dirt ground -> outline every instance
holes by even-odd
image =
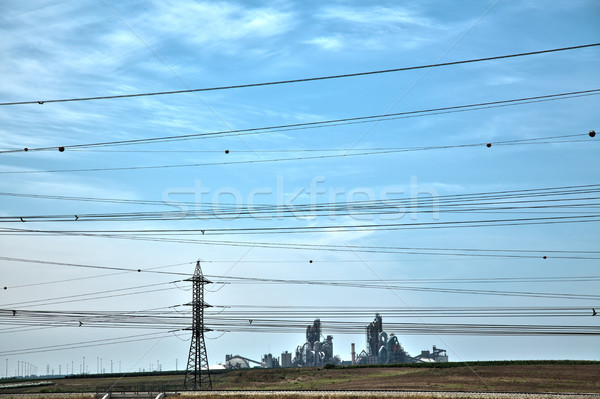
[[[225,376],[213,379],[213,387],[219,389],[308,389],[331,390],[411,390],[456,391],[519,392],[582,392],[595,393],[600,392],[600,364],[578,365],[543,365],[471,366],[448,368],[345,368],[329,370],[307,369],[298,370],[292,373],[275,370],[260,370],[232,371]]]
[[[540,364],[483,365],[460,365],[444,368],[389,367],[345,368],[324,369],[316,368],[294,369],[257,369],[235,370],[211,375],[213,389],[218,390],[390,390],[413,391],[470,391],[493,392],[526,392],[537,393],[546,392],[569,393],[600,393],[600,363],[578,364]],[[0,394],[9,393],[95,392],[118,391],[178,391],[182,389],[184,376],[176,375],[128,376],[123,377],[73,378],[52,380],[54,385],[6,390],[0,388]]]

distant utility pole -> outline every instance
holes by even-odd
[[[188,389],[195,390],[207,390],[212,389],[212,383],[209,371],[209,367],[205,343],[204,332],[210,330],[204,326],[204,309],[211,306],[204,302],[204,285],[212,283],[212,282],[204,278],[201,270],[200,261],[197,261],[194,274],[192,278],[185,280],[193,282],[193,299],[191,305],[193,310],[191,330],[192,334],[189,355],[184,382],[184,386]],[[206,377],[203,382],[202,370],[204,369]]]

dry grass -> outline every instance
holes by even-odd
[[[85,394],[71,394],[67,393],[53,394],[46,394],[42,393],[34,394],[0,394],[1,399],[94,399],[94,394],[83,395]]]
[[[261,392],[254,391],[250,392],[218,392],[212,391],[210,392],[200,392],[178,396],[171,396],[171,398],[184,399],[200,399],[204,398],[229,399],[259,398],[280,399],[376,399],[380,398],[417,399],[589,399],[589,396],[577,395],[518,394],[494,393],[452,393],[442,392],[438,393],[390,392],[296,392],[265,391]],[[0,394],[1,399],[98,399],[98,396],[92,395],[50,393],[48,394]],[[145,399],[145,396],[131,396],[131,399]]]
[[[549,392],[578,393],[600,393],[600,363],[547,363],[494,364],[453,365],[441,368],[409,367],[376,367],[320,369],[316,368],[296,369],[256,369],[238,370],[212,375],[213,389],[226,392],[212,392],[220,398],[240,397],[239,392],[232,396],[228,390],[277,391],[305,391],[311,390],[328,391],[393,391],[518,392],[541,393]],[[0,390],[1,399],[7,398],[9,392],[27,394],[40,393],[52,397],[51,393],[76,392],[90,392],[95,393],[127,391],[180,391],[183,386],[183,374],[173,375],[157,375],[114,377],[56,379],[53,386],[21,388],[16,390]],[[342,392],[336,398],[358,397],[353,393]],[[306,397],[294,392],[281,397],[289,398]],[[381,397],[382,393],[377,392],[370,396],[361,395],[360,397]],[[326,397],[324,393],[318,393],[315,397]]]

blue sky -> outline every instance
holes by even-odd
[[[194,201],[209,204],[225,203],[302,204],[415,196],[431,196],[597,184],[598,141],[584,135],[598,128],[599,98],[595,96],[370,123],[132,146],[70,149],[69,145],[264,127],[392,113],[595,89],[600,87],[598,46],[578,50],[454,66],[314,82],[173,95],[0,107],[0,149],[68,146],[66,151],[34,151],[0,154],[0,172],[37,172],[1,174],[1,192],[82,197]],[[480,1],[276,2],[102,1],[70,2],[3,2],[0,6],[1,102],[34,101],[165,91],[274,81],[397,68],[589,44],[599,41],[598,1]],[[195,259],[202,259],[205,274],[285,279],[384,279],[581,276],[597,275],[598,260],[476,258],[329,252],[157,242],[93,237],[2,235],[0,252],[6,257],[133,268],[183,264],[166,270],[192,273]],[[458,248],[598,251],[598,223],[413,230],[210,236],[213,228],[293,227],[385,223],[385,217],[360,218],[349,214],[329,218],[253,219],[62,223],[26,222],[27,228],[44,230],[205,229],[208,234],[192,238],[253,242]],[[213,305],[243,305],[432,307],[443,306],[584,306],[593,308],[598,302],[304,286],[230,285],[206,296]],[[524,359],[598,359],[598,337],[481,337],[400,335],[399,341],[413,355],[434,345],[447,349],[451,360]],[[148,368],[158,360],[167,368],[183,367],[189,344],[168,334],[160,340],[8,357],[10,375],[18,360],[44,367],[100,357],[122,361],[122,371]],[[131,274],[4,290],[0,305],[171,281],[171,276]],[[293,351],[305,334],[213,333],[206,334],[210,364],[223,361],[227,352],[257,359],[266,352]],[[1,196],[0,216],[55,215],[171,210],[177,208],[8,197]],[[140,331],[65,327],[3,334],[0,351],[124,336]],[[583,134],[578,142],[514,146],[470,147],[387,154],[226,165],[233,162],[305,157],[317,149],[337,150],[327,154],[348,155],[348,149],[447,146],[566,135]],[[117,298],[32,307],[45,310],[140,310],[186,303],[192,293],[183,289]],[[2,286],[14,286],[102,274],[96,270],[0,261]],[[597,282],[496,284],[484,287],[497,290],[595,294]],[[113,171],[37,173],[46,170],[188,164],[217,163],[206,166]],[[364,336],[334,334],[334,352],[348,360],[351,341],[363,349]],[[599,325],[591,318],[531,320],[530,323]],[[435,222],[429,213],[397,215],[395,223]],[[494,218],[495,214],[456,215],[440,213],[438,221]],[[2,223],[3,228],[22,228],[24,224]],[[498,320],[458,320],[462,322],[494,322]],[[512,325],[524,320],[502,320]]]

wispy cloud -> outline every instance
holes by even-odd
[[[378,7],[338,7],[326,7],[318,16],[325,19],[336,19],[351,23],[367,24],[373,26],[381,26],[385,25],[391,28],[402,26],[413,26],[430,27],[432,24],[431,19],[420,16],[416,13],[404,8]]]
[[[411,48],[430,40],[433,33],[438,33],[444,27],[429,18],[422,16],[416,11],[401,7],[330,6],[324,8],[316,14],[316,18],[321,22],[321,34],[311,39],[306,40],[305,43],[317,46],[325,50],[336,51],[345,48],[378,49],[393,47]]]
[[[316,38],[305,41],[305,43],[315,45],[322,48],[326,50],[339,50],[344,47],[343,38],[339,36],[333,37],[321,36]]]
[[[500,86],[509,85],[522,82],[524,79],[516,76],[506,75],[499,75],[491,77],[488,81],[487,84],[493,86]]]
[[[155,3],[156,10],[139,18],[137,22],[144,23],[153,31],[163,35],[175,35],[183,41],[197,45],[201,45],[204,52],[208,49],[215,48],[221,51],[230,51],[252,42],[255,47],[258,39],[265,39],[281,35],[293,27],[293,19],[291,13],[268,7],[251,8],[232,3],[220,2],[196,2],[188,1],[166,2],[162,1]],[[139,27],[144,30],[144,25]]]

